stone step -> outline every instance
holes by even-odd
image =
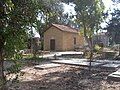
[[[47,69],[51,68],[60,67],[61,65],[60,64],[50,63],[49,64],[45,64],[39,65],[34,66],[35,69]]]

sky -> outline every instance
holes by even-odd
[[[111,4],[113,4],[111,0],[102,0],[105,6],[105,11],[108,10],[114,6]]]

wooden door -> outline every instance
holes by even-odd
[[[50,50],[54,51],[55,49],[55,39],[51,39],[50,42]]]

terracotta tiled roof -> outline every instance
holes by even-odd
[[[68,26],[56,24],[53,24],[51,25],[57,28],[62,31],[70,32],[74,33],[78,33],[78,30],[70,27]]]

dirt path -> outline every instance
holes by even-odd
[[[9,87],[9,90],[120,90],[120,82],[107,82],[106,78],[108,74],[112,73],[109,71],[105,71],[99,70],[101,71],[96,70],[92,70],[91,77],[90,79],[88,71],[87,69],[81,69],[81,67],[77,66],[66,65],[62,65],[59,67],[53,68],[42,70],[32,68],[34,67],[32,66],[24,68],[27,69],[27,70],[24,75],[20,77],[20,82],[18,83],[12,83],[14,84]]]

